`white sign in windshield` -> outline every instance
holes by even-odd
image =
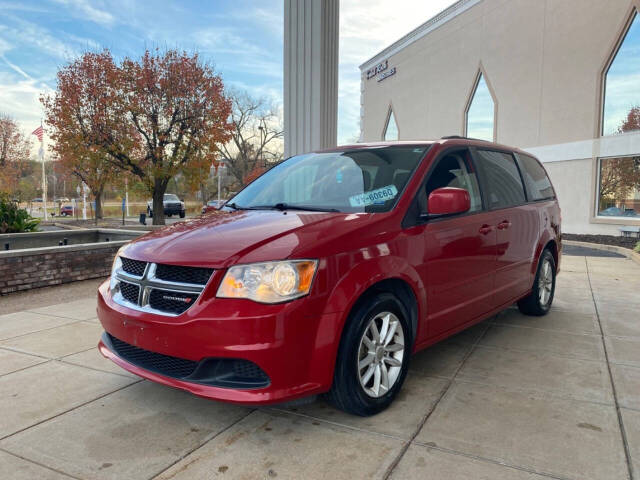
[[[378,189],[369,191],[349,197],[349,202],[352,207],[356,207],[367,206],[377,204],[383,204],[387,201],[396,197],[398,193],[396,186],[392,184]]]

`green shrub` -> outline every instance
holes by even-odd
[[[636,245],[634,249],[634,251],[638,252],[639,254],[640,252],[640,240]]]
[[[18,205],[14,202],[5,194],[0,193],[0,233],[12,233],[31,232],[36,230],[40,220],[30,216],[26,210],[18,208]]]

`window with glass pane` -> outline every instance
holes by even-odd
[[[288,209],[375,213],[389,211],[394,207],[417,166],[429,147],[392,146],[336,152],[312,153],[292,157],[269,170],[241,191],[226,204],[228,208],[239,210],[248,209],[255,210]]]
[[[483,180],[483,185],[486,185],[485,196],[489,209],[503,208],[522,204],[525,202],[524,189],[517,166],[512,155],[500,152],[481,150],[477,150],[477,157],[478,155],[477,167]]]
[[[640,130],[640,18],[636,12],[611,63],[606,73],[605,80],[603,118],[603,135],[610,135]]]
[[[535,158],[525,155],[516,153],[516,155],[520,169],[526,188],[528,200],[535,201],[555,198],[554,190],[544,168],[540,164]]]
[[[640,218],[640,156],[628,156],[626,157],[604,158],[599,160],[599,184],[598,207],[598,216],[609,217]]]
[[[385,141],[390,141],[399,140],[399,132],[395,118],[393,110],[390,110],[389,113],[387,123],[384,134],[383,139]]]
[[[468,149],[451,153],[439,160],[426,185],[426,193],[427,197],[435,190],[439,188],[448,187],[461,188],[467,190],[470,196],[470,207],[469,212],[481,211],[482,207],[482,202],[476,174],[473,169]]]
[[[493,99],[483,75],[479,74],[477,84],[467,111],[466,120],[466,136],[489,141],[493,141],[494,137],[494,117],[495,107]]]

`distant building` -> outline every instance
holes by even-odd
[[[619,235],[620,225],[640,225],[640,15],[640,0],[509,0],[460,0],[361,65],[361,139],[366,142],[387,139],[426,139],[455,134],[487,139],[527,149],[543,161],[556,187],[563,214],[563,228],[565,232]]]

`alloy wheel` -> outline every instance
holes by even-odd
[[[545,259],[542,264],[538,280],[538,291],[539,301],[542,306],[546,306],[550,299],[552,291],[553,283],[553,270],[550,261],[547,259]]]
[[[360,384],[366,394],[371,397],[378,398],[383,396],[392,389],[400,376],[402,368],[405,348],[403,328],[400,321],[396,315],[390,312],[381,312],[370,321],[363,334],[359,345],[357,371]]]

